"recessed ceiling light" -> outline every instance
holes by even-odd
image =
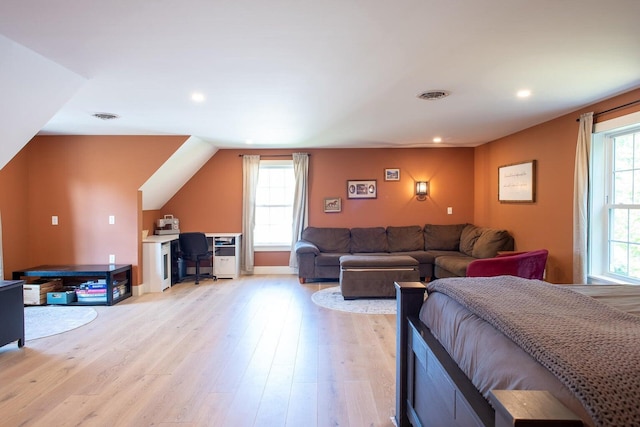
[[[94,117],[103,120],[111,120],[119,118],[119,116],[115,114],[102,112],[100,113],[95,113],[91,115]]]
[[[205,95],[199,92],[194,92],[193,94],[192,92],[191,99],[195,102],[203,102],[205,99]]]
[[[420,99],[427,100],[439,100],[446,97],[450,95],[450,92],[445,90],[431,90],[429,91],[425,91],[416,96]]]
[[[524,90],[519,90],[517,93],[517,97],[522,98],[526,98],[530,96],[531,96],[531,91],[527,89],[522,89]]]
[[[434,137],[433,140],[434,143],[438,143],[442,142],[442,138],[440,137]]]

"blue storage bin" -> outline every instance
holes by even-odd
[[[64,292],[51,292],[47,293],[47,304],[68,304],[76,301],[76,295],[74,291],[66,291]]]

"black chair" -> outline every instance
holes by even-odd
[[[206,278],[212,278],[217,281],[217,277],[213,274],[200,274],[200,263],[205,260],[210,260],[212,268],[213,270],[213,252],[209,250],[208,242],[205,234],[200,232],[179,233],[180,257],[182,258],[182,262],[187,261],[191,261],[195,263],[196,274],[195,275],[195,285],[199,284],[199,280],[201,277]]]

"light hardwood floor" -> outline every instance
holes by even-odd
[[[95,307],[99,316],[88,325],[60,335],[30,341],[20,350],[15,343],[0,348],[0,425],[7,426],[318,426],[390,426],[395,403],[395,315],[369,315],[338,312],[316,306],[311,300],[312,292],[337,283],[300,285],[295,276],[245,276],[236,280],[203,281],[197,286],[188,281],[163,292],[134,297],[112,307]]]

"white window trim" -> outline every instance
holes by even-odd
[[[613,119],[601,122],[596,123],[594,126],[594,134],[598,134],[603,133],[614,130],[624,130],[624,128],[631,127],[637,125],[640,121],[640,110],[639,112],[633,113]]]
[[[284,252],[292,250],[291,245],[273,244],[254,244],[254,252]],[[285,166],[293,168],[293,159],[270,159],[268,160],[260,160],[260,166],[265,168]]]
[[[591,159],[592,165],[591,186],[592,190],[590,199],[591,209],[591,226],[589,242],[589,267],[588,282],[596,284],[640,284],[640,280],[629,277],[616,275],[608,272],[608,210],[611,188],[605,188],[605,185],[593,185],[594,182],[609,182],[611,174],[611,148],[606,140],[612,136],[629,130],[638,127],[640,123],[640,111],[613,119],[601,122],[595,124],[592,139]],[[606,166],[598,168],[593,166],[596,162]],[[597,218],[593,213],[601,213]],[[594,236],[600,236],[597,240]]]

